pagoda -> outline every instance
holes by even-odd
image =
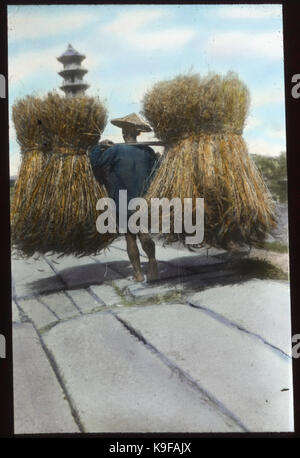
[[[81,66],[81,62],[85,59],[85,55],[81,54],[73,48],[71,44],[69,44],[67,50],[61,55],[56,59],[63,64],[63,69],[58,73],[64,80],[60,88],[63,92],[64,90],[66,96],[73,96],[84,95],[85,91],[90,86],[83,80],[83,76],[89,71]]]

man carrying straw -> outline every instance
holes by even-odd
[[[145,122],[134,113],[121,118],[111,119],[111,123],[121,128],[125,144],[115,145],[105,149],[104,141],[92,148],[90,154],[90,160],[95,177],[99,180],[104,176],[109,197],[115,201],[118,215],[119,213],[119,191],[123,190],[127,190],[127,202],[134,198],[142,196],[146,191],[149,184],[149,179],[155,167],[157,159],[156,155],[152,148],[146,145],[129,145],[128,143],[137,143],[136,137],[142,132],[148,132],[152,130]],[[143,233],[133,234],[127,229],[125,235],[128,255],[134,271],[134,278],[137,282],[141,282],[145,279],[141,269],[140,256],[137,244],[137,235],[149,261],[147,275],[147,281],[152,281],[158,279],[158,269],[155,257],[155,244],[149,233]],[[128,217],[130,216],[130,209],[127,213]],[[110,141],[105,144],[109,146]]]

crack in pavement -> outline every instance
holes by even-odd
[[[77,426],[80,432],[84,433],[85,431],[83,424],[80,418],[80,416],[66,387],[62,376],[60,372],[54,357],[47,347],[44,341],[40,331],[36,326],[33,321],[29,319],[26,323],[30,323],[33,327],[38,337],[40,344],[51,367],[59,385],[62,390],[65,399],[69,406],[70,411],[75,423]],[[60,322],[56,322],[51,328],[57,324]]]
[[[197,305],[190,302],[186,301],[187,305],[200,310],[209,315],[221,323],[229,327],[233,327],[254,337],[262,341],[263,343],[271,348],[277,355],[279,352],[279,356],[285,360],[288,359],[292,359],[292,357],[276,346],[266,340],[260,335],[248,330],[241,325],[235,322],[231,321],[222,315],[203,306]]]
[[[248,432],[248,430],[241,420],[223,404],[209,392],[204,388],[186,372],[170,360],[166,355],[162,353],[142,335],[142,334],[112,311],[110,313],[128,330],[131,335],[141,342],[151,351],[156,354],[161,361],[180,377],[180,379],[185,381],[193,388],[199,393],[203,395],[220,411],[229,418],[245,432]]]

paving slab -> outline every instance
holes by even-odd
[[[122,292],[125,291],[125,290],[128,286],[136,284],[136,282],[132,279],[134,278],[124,278],[120,279],[117,279],[112,281],[112,285],[113,285],[117,288]]]
[[[186,255],[187,250],[182,250],[166,247],[156,246],[156,259],[163,262],[158,262],[159,274],[159,278],[162,280],[191,274],[191,272],[186,270],[180,263],[176,263],[177,257]],[[129,261],[127,251],[120,248],[116,248],[116,246],[124,246],[121,241],[117,241],[121,243],[115,242],[106,253],[102,253],[99,255],[92,258],[102,263],[106,263],[109,268],[117,272],[124,277],[128,277],[132,276],[132,267]],[[139,250],[141,255],[141,264],[143,272],[146,274],[147,270],[147,258],[143,253],[140,242],[138,241]],[[175,262],[174,266],[162,261],[172,260]],[[189,257],[193,258],[194,256],[198,257],[199,253],[191,253]],[[215,263],[222,262],[217,260],[216,259]]]
[[[110,261],[105,264],[104,262],[101,264],[106,266],[109,269],[115,272],[120,277],[127,278],[133,276],[133,270],[131,265],[128,259],[127,253],[121,250],[115,249],[114,256],[115,261]],[[191,272],[184,269],[180,266],[172,266],[171,264],[164,262],[158,262],[159,280],[164,280],[170,278],[176,278],[181,277],[185,275],[191,275]],[[148,262],[141,259],[141,268],[146,276]],[[119,254],[119,253],[121,253],[121,258]],[[100,260],[100,257],[97,258]],[[110,280],[110,278],[107,279]]]
[[[32,299],[23,300],[19,300],[18,303],[21,309],[24,313],[35,325],[39,330],[43,330],[42,329],[52,325],[59,321],[59,317],[57,316],[50,310],[44,305],[36,299],[32,297]]]
[[[96,315],[87,315],[59,324],[44,336],[47,347],[55,359],[57,365],[85,432],[183,432],[242,431],[239,426],[204,395],[176,374],[142,343],[132,336],[110,312]]]
[[[93,259],[98,262],[117,273],[119,277],[126,277],[132,275],[132,268],[128,256],[127,252],[121,249],[115,248],[111,245],[106,251],[96,256],[93,256]]]
[[[214,271],[217,269],[221,269],[225,261],[212,256],[200,255],[195,255],[191,256],[184,256],[173,259],[169,261],[172,266],[176,266],[193,271],[208,271]]]
[[[28,323],[13,324],[13,361],[14,375],[13,379],[14,391],[14,434],[62,433],[73,433],[80,432],[71,414],[70,408],[64,396],[64,392],[61,388],[45,354],[39,342],[38,337],[32,325]]]
[[[184,276],[192,275],[191,271],[186,270],[180,266],[172,266],[170,263],[158,261],[158,281],[162,281],[168,279],[178,279]],[[120,273],[123,277],[131,279],[133,275],[133,270],[131,264],[124,261],[119,262],[114,264],[109,264],[110,267]],[[148,262],[141,261],[141,269],[145,276],[145,282],[146,278],[148,266]]]
[[[77,289],[90,286],[90,285],[101,284],[105,281],[109,281],[116,278],[120,278],[120,274],[113,270],[108,267],[108,265],[98,263],[91,261],[90,264],[78,266],[71,268],[61,270],[59,273],[60,276],[66,285],[67,289]]]
[[[202,289],[209,287],[231,283],[240,281],[240,276],[232,269],[227,269],[225,270],[220,270],[205,272],[183,276],[178,279],[178,283],[182,285],[185,289],[190,291]]]
[[[48,255],[44,257],[49,261],[49,262],[53,264],[54,268],[58,271],[69,268],[84,265],[90,264],[95,261],[89,256],[78,257],[71,255],[63,255],[65,256],[57,255]]]
[[[89,313],[101,310],[105,305],[106,304],[100,302],[87,291],[89,290],[81,289],[76,289],[72,290],[69,290],[67,293],[72,299],[83,314],[85,313]]]
[[[230,285],[218,287],[193,294],[187,299],[190,303],[202,307],[215,313],[238,326],[240,326],[257,335],[289,355],[291,355],[291,325],[290,302],[290,291],[289,284],[270,280],[261,280],[255,279],[236,285]]]
[[[91,290],[98,298],[104,302],[106,306],[115,306],[122,305],[122,301],[120,296],[113,287],[114,286],[108,285],[106,285],[102,284],[104,285],[95,286],[91,286],[90,288]]]
[[[16,304],[14,300],[12,300],[12,321],[15,322],[21,322],[21,318],[20,313]]]
[[[181,245],[179,246],[174,245],[170,246],[162,246],[162,242],[158,242],[154,239],[155,244],[156,248],[156,259],[163,261],[167,261],[171,259],[176,259],[177,257],[192,256],[190,257],[196,256],[200,254],[199,252],[195,253],[189,250],[185,247]],[[116,241],[112,243],[111,247],[115,248],[120,249],[126,252],[127,248],[126,247],[126,243],[125,238]],[[141,257],[147,258],[146,254],[143,249],[139,239],[137,239],[137,243]],[[206,253],[206,249],[202,249],[202,253]]]
[[[93,259],[99,262],[104,263],[109,263],[121,261],[127,261],[129,264],[129,258],[127,252],[127,251],[120,249],[116,248],[112,245],[110,245],[107,250],[103,251],[103,252],[96,256],[91,256],[92,258]]]
[[[290,359],[277,352],[250,334],[243,332],[232,326],[227,326],[201,310],[187,305],[169,304],[161,307],[155,306],[131,309],[120,309],[116,313],[157,349],[190,375],[201,387],[237,417],[249,432],[282,431],[293,431],[292,363]]]
[[[79,311],[72,302],[67,295],[63,292],[40,296],[40,301],[44,304],[49,308],[50,308],[53,313],[61,319],[67,319],[79,315]]]
[[[171,293],[182,292],[183,288],[182,285],[163,285],[151,286],[149,284],[139,283],[128,286],[126,290],[133,298],[138,299],[148,299],[152,297],[155,299],[155,297],[162,297],[166,295]]]
[[[32,257],[28,259],[12,259],[12,275],[14,282],[14,294],[18,297],[29,297],[35,294],[59,290],[63,289],[63,284],[44,259],[35,259]]]
[[[167,261],[176,260],[177,258],[191,256],[189,257],[197,256],[200,254],[198,253],[191,252],[186,249],[179,249],[173,248],[170,246],[165,246],[165,247],[158,245],[156,245],[156,256],[157,260],[162,261]]]
[[[164,248],[162,249],[169,248],[174,249],[180,251],[178,252],[182,252],[181,256],[195,255],[210,256],[220,255],[226,253],[226,250],[220,248],[210,247],[204,244],[204,245],[200,247],[197,247],[190,245],[190,248],[183,246],[181,242],[175,242],[171,244],[161,248]],[[162,246],[162,241],[157,241],[156,244],[158,246]]]
[[[107,262],[106,264],[101,264],[104,265],[110,269],[117,274],[117,278],[123,278],[132,277],[133,273],[133,270],[131,265],[129,261],[127,260],[123,260],[119,259],[118,261]]]
[[[171,278],[180,278],[186,276],[190,276],[191,272],[187,270],[180,266],[173,266],[169,263],[165,262],[160,262],[159,260],[158,264],[158,268],[159,280],[165,280]],[[146,271],[146,263],[145,265],[145,273]]]

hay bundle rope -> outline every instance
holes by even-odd
[[[44,131],[49,133],[51,137],[51,153],[41,172],[37,175],[22,216],[16,220],[13,229],[13,242],[25,255],[29,256],[36,252],[42,254],[50,252],[80,256],[95,253],[107,246],[113,238],[111,234],[99,234],[96,229],[96,221],[98,214],[96,210],[96,203],[99,198],[106,196],[105,188],[97,183],[93,175],[86,151],[88,147],[94,144],[99,140],[107,120],[107,110],[98,98],[83,96],[68,98],[62,97],[55,93],[49,93],[44,100],[41,120]]]
[[[169,81],[159,82],[145,94],[143,101],[143,114],[154,129],[156,135],[167,144],[161,165],[152,182],[147,194],[148,201],[153,197],[160,198],[188,197],[193,198],[204,197],[205,224],[204,241],[210,245],[228,247],[231,242],[239,244],[256,244],[261,242],[265,236],[275,225],[275,213],[273,200],[260,174],[248,153],[246,144],[242,136],[243,129],[248,110],[250,99],[248,90],[235,74],[229,72],[226,76],[212,75],[202,78],[198,75],[179,76]]]

